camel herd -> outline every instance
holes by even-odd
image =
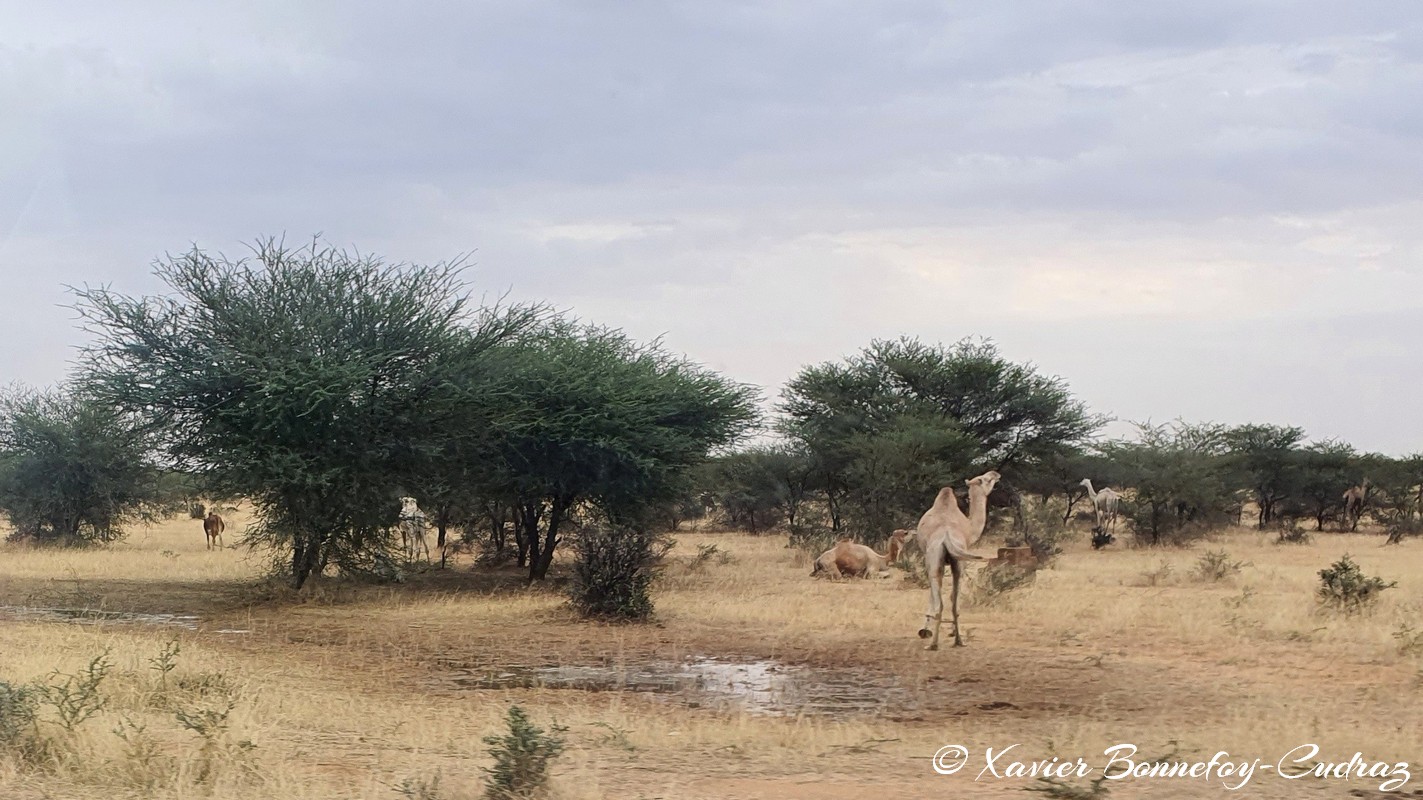
[[[816,559],[812,577],[868,577],[873,574],[887,572],[911,535],[923,554],[929,585],[929,605],[918,637],[931,640],[924,649],[937,651],[944,603],[942,591],[944,572],[947,566],[952,579],[950,604],[955,646],[963,646],[959,623],[958,601],[965,561],[989,559],[969,551],[982,536],[987,520],[987,499],[1001,477],[995,470],[968,480],[969,512],[964,515],[953,486],[945,486],[939,492],[931,508],[922,515],[914,531],[895,530],[891,536],[887,553],[882,555],[867,546],[842,539]],[[1097,491],[1088,477],[1079,482],[1085,489],[1095,512],[1094,548],[1099,535],[1109,542],[1117,521],[1121,494],[1108,487]],[[1354,530],[1367,502],[1369,482],[1366,478],[1362,483],[1346,490],[1342,497],[1346,518]]]

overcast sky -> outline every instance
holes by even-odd
[[[325,238],[397,261],[434,262],[471,252],[474,291],[540,300],[669,346],[772,395],[802,365],[846,356],[876,337],[993,338],[1007,355],[1063,377],[1093,409],[1125,419],[1285,422],[1393,455],[1423,448],[1423,6],[1399,2],[1194,2],[832,3],[629,2],[267,3],[0,4],[0,379],[43,384],[63,379],[79,342],[65,284],[105,283],[128,293],[154,292],[153,259],[192,246],[235,254],[260,235]]]

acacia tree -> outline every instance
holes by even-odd
[[[1134,534],[1142,541],[1152,544],[1184,543],[1207,526],[1224,524],[1235,517],[1237,511],[1228,462],[1225,429],[1221,425],[1176,423],[1168,425],[1137,424],[1138,441],[1108,443],[1101,446],[1104,454],[1115,463],[1125,483],[1134,490],[1126,510],[1132,521]]]
[[[1278,518],[1281,510],[1291,497],[1297,497],[1301,489],[1301,457],[1300,448],[1305,436],[1304,430],[1298,427],[1261,424],[1247,424],[1230,429],[1225,435],[1226,446],[1249,485],[1259,510],[1258,527],[1264,529]]]
[[[124,524],[138,520],[151,520],[174,498],[164,490],[162,475],[154,463],[150,438],[134,424],[133,419],[108,406],[65,390],[43,391],[13,389],[0,398],[0,505],[17,533],[56,543],[107,542],[120,538]]]
[[[199,476],[211,491],[252,499],[259,519],[248,539],[287,553],[292,582],[298,587],[329,562],[355,571],[388,544],[400,494],[424,473],[445,439],[460,432],[451,422],[462,418],[472,390],[460,381],[490,348],[528,326],[538,313],[533,309],[473,309],[463,297],[458,263],[432,266],[389,265],[374,256],[352,254],[316,243],[296,249],[271,239],[257,244],[251,258],[235,260],[197,250],[159,262],[155,271],[171,291],[162,297],[127,297],[104,288],[79,290],[79,311],[97,340],[86,352],[86,387],[96,398],[143,418],[175,464]]]
[[[806,448],[813,457],[835,530],[850,522],[871,538],[893,519],[911,517],[925,508],[937,487],[960,480],[977,468],[1004,471],[1006,481],[1035,463],[1085,442],[1105,422],[1072,397],[1062,380],[1040,374],[1030,365],[1013,363],[1002,356],[991,342],[966,340],[947,346],[905,338],[875,342],[847,360],[806,367],[787,384],[780,407],[783,433]],[[886,494],[883,487],[899,487]]]
[[[647,513],[675,497],[690,469],[702,463],[711,451],[732,444],[756,422],[755,392],[664,350],[659,343],[637,344],[620,331],[553,317],[511,342],[490,351],[490,362],[479,366],[488,402],[467,406],[471,416],[461,423],[484,433],[483,442],[467,451],[463,469],[483,496],[512,499],[521,550],[525,551],[531,581],[545,577],[575,508],[593,505],[613,527],[638,527]]]
[[[1323,530],[1325,523],[1332,518],[1343,515],[1343,492],[1359,481],[1356,466],[1356,452],[1350,444],[1335,440],[1325,440],[1310,444],[1298,453],[1299,492],[1289,505],[1288,514],[1292,516],[1307,516],[1315,518],[1316,530]]]

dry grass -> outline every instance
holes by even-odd
[[[1179,740],[1181,752],[1275,758],[1297,743],[1318,742],[1328,755],[1404,759],[1423,751],[1418,685],[1423,655],[1396,634],[1423,609],[1423,544],[1378,548],[1382,538],[1320,534],[1309,546],[1278,547],[1267,537],[1241,529],[1190,552],[1074,548],[1008,603],[964,611],[969,647],[926,654],[915,637],[927,597],[897,578],[834,582],[809,579],[809,559],[785,548],[783,537],[683,533],[657,589],[657,624],[605,627],[576,621],[554,588],[522,588],[515,573],[477,573],[466,562],[392,589],[322,583],[297,596],[258,583],[264,560],[239,550],[207,553],[198,521],[182,519],[149,529],[112,548],[83,552],[0,550],[0,603],[196,613],[204,618],[198,631],[0,621],[0,680],[20,682],[78,669],[106,648],[112,661],[108,708],[70,734],[46,722],[50,750],[27,760],[0,756],[0,798],[399,798],[401,782],[440,779],[440,798],[478,798],[486,757],[480,737],[496,732],[509,703],[521,703],[538,724],[566,724],[570,748],[554,767],[554,791],[561,798],[859,797],[872,787],[902,797],[1017,795],[1024,781],[968,783],[972,776],[937,777],[926,759],[945,743],[1000,747],[1017,742],[1033,757],[1097,755],[1109,744],[1131,741],[1156,754]],[[875,715],[781,718],[684,706],[648,695],[551,689],[469,690],[449,680],[457,670],[517,664],[634,665],[697,656],[764,660],[893,677],[915,697],[914,705]],[[1317,614],[1312,598],[1318,571],[1347,550],[1368,573],[1400,581],[1368,616],[1349,618]],[[1254,565],[1217,583],[1196,581],[1191,574],[1203,549],[1221,549]],[[1113,785],[1112,796],[1218,796],[1221,786],[1142,784]],[[199,759],[202,737],[183,727],[176,714],[218,713],[232,703],[226,726]],[[1304,787],[1266,774],[1250,784],[1250,797],[1296,797]],[[166,681],[150,662],[173,639],[182,648]],[[733,558],[684,566],[709,541]],[[1328,784],[1333,797],[1372,783]],[[241,514],[229,526],[229,543],[241,533]]]

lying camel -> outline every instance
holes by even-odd
[[[817,558],[811,576],[814,577],[823,572],[829,578],[850,577],[868,577],[874,572],[887,572],[889,565],[897,559],[905,541],[908,531],[901,529],[894,531],[890,539],[887,553],[882,555],[867,546],[846,540],[841,541]]]

